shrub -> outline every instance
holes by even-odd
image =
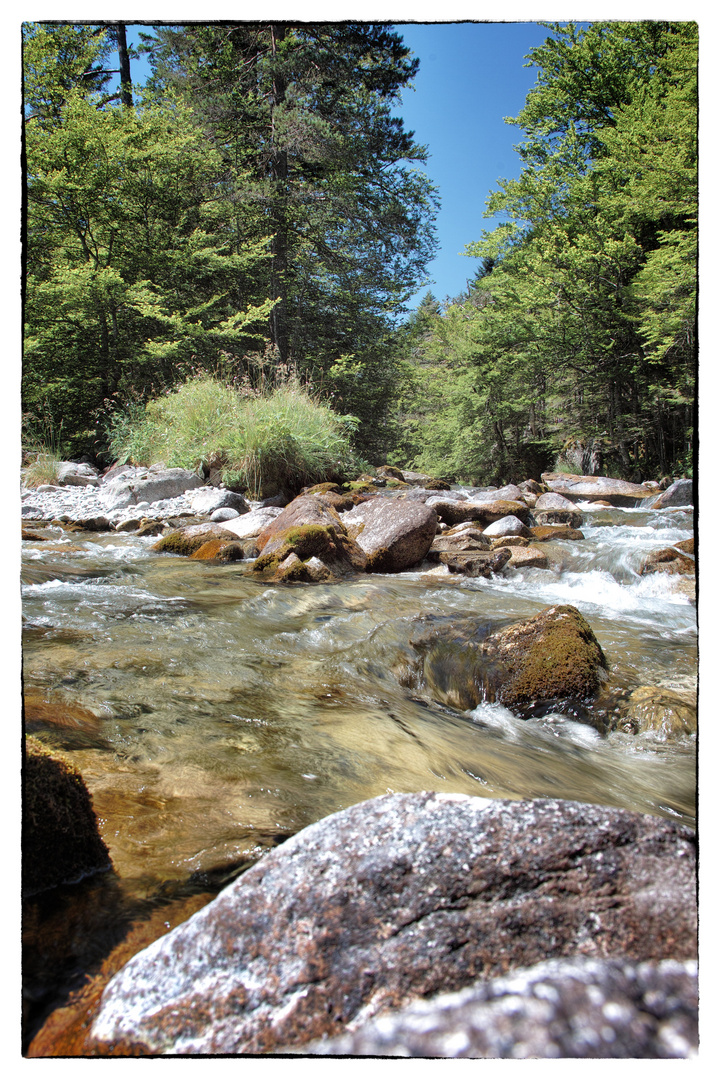
[[[235,389],[210,376],[197,376],[171,392],[148,403],[143,411],[125,412],[116,416],[110,434],[110,447],[117,460],[149,465],[155,462],[195,469],[201,464],[220,466],[223,482],[230,487],[249,490],[252,494],[273,495],[282,489],[294,492],[303,486],[327,480],[342,480],[362,467],[349,445],[354,418],[337,416],[294,378],[264,394]]]

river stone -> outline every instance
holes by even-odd
[[[531,526],[530,530],[533,539],[539,542],[567,540],[581,540],[585,539],[584,534],[580,530],[564,525],[542,525],[540,526]]]
[[[98,486],[100,482],[99,477],[99,470],[88,464],[69,461],[58,462],[56,473],[58,485],[83,487],[88,486]]]
[[[424,504],[398,499],[381,498],[366,501],[342,515],[343,524],[354,533],[356,541],[367,557],[366,572],[394,573],[406,570],[414,566],[425,558],[436,534],[437,520],[435,509]]]
[[[451,526],[455,526],[464,522],[477,521],[484,527],[501,518],[510,515],[517,516],[524,524],[529,521],[530,509],[526,504],[514,501],[493,499],[482,502],[471,500],[454,501],[447,499],[433,501],[433,507],[441,521]]]
[[[248,513],[250,509],[249,504],[241,494],[223,488],[209,487],[203,487],[191,496],[190,504],[193,511],[198,514],[206,514],[210,515],[215,511],[222,508],[229,508],[235,510],[240,515]]]
[[[238,510],[228,506],[223,506],[213,511],[210,515],[210,520],[214,522],[222,522],[235,519],[241,515]]]
[[[494,494],[494,499],[499,500],[517,501],[520,502],[524,501],[524,493],[518,485],[514,484],[507,484],[497,490]]]
[[[508,568],[519,569],[527,569],[532,568],[547,569],[549,565],[549,560],[546,554],[539,548],[529,544],[523,547],[512,546],[512,552],[511,557],[507,564]],[[510,538],[514,540],[518,538]]]
[[[556,957],[623,957],[636,960],[689,959],[696,957],[695,848],[693,831],[674,822],[622,810],[557,800],[493,801],[469,796],[425,792],[380,796],[320,820],[269,853],[197,914],[132,958],[107,986],[90,1034],[99,1054],[131,1048],[144,1053],[179,1054],[268,1053],[282,1047],[297,1047],[422,996],[462,989],[474,981]]]
[[[205,522],[196,525],[172,531],[153,544],[151,550],[158,552],[190,556],[207,543],[217,539],[227,542],[237,540],[235,534],[226,529],[224,524]]]
[[[551,525],[566,525],[573,529],[579,529],[583,522],[583,516],[581,512],[576,510],[560,509],[553,509],[539,510],[535,509],[533,512],[534,521],[536,526]]]
[[[239,539],[246,539],[252,537],[258,537],[265,527],[282,514],[283,510],[278,507],[268,506],[255,509],[234,519],[223,521],[223,528],[232,533]]]
[[[520,519],[514,515],[508,515],[493,522],[484,529],[484,535],[491,537],[518,536],[525,536],[529,535],[529,531]]]
[[[651,686],[643,686],[633,691],[628,701],[626,714],[621,726],[638,733],[652,732],[665,739],[691,734],[697,732],[697,711],[695,706],[676,693],[663,687]]]
[[[605,500],[616,506],[634,507],[652,494],[654,490],[660,491],[659,485],[638,484],[603,476],[584,476],[554,473],[542,473],[542,480],[550,490],[565,496],[571,501],[586,500]]]
[[[652,552],[646,556],[640,571],[641,575],[657,572],[663,572],[669,574],[695,574],[695,559],[673,547],[669,547]]]
[[[670,507],[687,506],[694,506],[693,483],[692,479],[678,479],[673,482],[659,497],[652,505],[652,509],[662,509]]]
[[[440,552],[448,552],[452,553],[486,551],[490,550],[490,541],[478,530],[472,530],[468,532],[459,533],[452,535],[436,535],[428,552],[427,557],[432,561],[437,561],[437,557]]]
[[[564,496],[555,492],[548,492],[538,496],[535,505],[535,509],[539,510],[550,509],[558,509],[575,510],[575,504]]]
[[[25,741],[25,755],[23,767],[22,873],[22,892],[27,896],[64,884],[75,883],[88,876],[112,868],[109,852],[100,835],[91,797],[79,772],[57,752],[48,750],[34,737],[28,736]]]
[[[280,533],[285,533],[290,529],[296,529],[307,525],[336,526],[340,525],[340,519],[336,511],[324,503],[319,495],[301,495],[292,500],[281,512],[264,526],[258,535],[258,546],[261,552],[269,542]]]
[[[344,1035],[319,1041],[302,1048],[305,1054],[324,1055],[523,1059],[572,1058],[681,1058],[694,1056],[698,1043],[698,1005],[697,962],[669,960],[639,963],[618,959],[603,960],[580,958],[552,960],[452,993],[414,1001],[407,1008],[382,1015]]]
[[[98,494],[107,510],[122,509],[146,500],[150,503],[177,497],[190,490],[203,486],[203,481],[197,474],[181,468],[159,469],[154,472],[152,468],[144,471],[137,471],[134,477],[125,480],[122,473],[115,479],[102,483]]]
[[[488,578],[492,575],[499,573],[511,558],[511,551],[506,546],[496,550],[482,551],[438,552],[437,558],[453,573],[460,574],[470,577],[481,577]]]
[[[531,494],[538,496],[547,492],[547,486],[532,479],[528,479],[520,483],[518,486],[520,490],[524,494]]]

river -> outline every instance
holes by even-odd
[[[88,785],[123,896],[132,904],[191,881],[215,890],[283,839],[327,814],[384,792],[434,789],[503,798],[549,796],[607,804],[695,823],[696,757],[694,736],[669,742],[653,735],[603,734],[561,712],[525,721],[493,703],[463,713],[439,704],[407,676],[416,657],[410,639],[435,620],[472,619],[485,626],[529,617],[551,603],[573,603],[588,620],[608,660],[612,685],[621,690],[652,684],[693,696],[697,677],[697,610],[667,574],[637,574],[646,553],[694,535],[692,510],[588,509],[583,504],[585,540],[545,544],[554,569],[510,571],[492,580],[428,576],[417,570],[396,575],[362,575],[338,585],[270,585],[247,576],[249,563],[206,563],[152,552],[154,538],[123,534],[45,532],[52,540],[23,543],[23,666],[26,691],[83,707],[100,718],[94,729],[40,729],[39,738],[59,748],[77,765]]]

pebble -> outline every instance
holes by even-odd
[[[49,485],[43,485],[37,489],[21,489],[22,513],[23,520],[53,520],[63,518],[71,522],[102,516],[107,518],[114,529],[131,514],[140,518],[163,519],[188,514],[194,515],[191,500],[197,489],[176,497],[151,503],[146,502],[109,512],[97,493],[103,489],[95,487],[57,487]],[[259,506],[260,502],[249,502],[252,509]]]

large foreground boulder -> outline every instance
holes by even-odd
[[[434,508],[419,502],[397,499],[376,498],[360,504],[342,516],[343,523],[355,536],[356,541],[367,557],[366,571],[370,572],[393,573],[409,569],[423,560],[431,547],[437,528],[437,515]]]
[[[569,960],[553,960],[453,993],[414,1002],[405,1009],[383,1015],[345,1035],[319,1041],[303,1049],[304,1054],[332,1055],[464,1058],[682,1058],[694,1056],[698,1043],[698,991],[696,962],[667,960],[659,963],[577,958]]]
[[[478,632],[472,620],[442,621],[411,639],[411,645],[421,654],[422,680],[436,700],[462,710],[472,709],[482,701],[497,701],[520,715],[538,715],[561,706],[568,707],[590,700],[600,689],[607,662],[590,626],[577,609],[570,605],[556,605],[544,609],[535,616],[484,634]]]
[[[309,827],[267,855],[191,919],[131,959],[106,988],[91,1032],[98,1053],[222,1054],[265,1053],[342,1032],[349,1024],[430,994],[461,989],[474,981],[555,957],[624,957],[635,960],[692,959],[696,954],[695,851],[693,831],[674,822],[621,810],[556,800],[503,801],[425,792],[381,796],[330,816]]]
[[[80,774],[58,753],[49,751],[36,738],[28,737],[25,742],[25,757],[23,766],[22,893],[27,896],[64,884],[70,884],[111,867],[110,854],[100,835],[90,795]]]
[[[310,558],[318,558],[327,566],[338,572],[356,572],[364,569],[366,561],[365,553],[355,542],[334,508],[326,502],[323,493],[297,497],[273,520],[261,530],[257,542],[260,554],[252,569],[259,571],[277,571],[282,563],[292,554],[302,562]],[[312,580],[296,572],[293,563],[288,568],[291,576],[285,575],[282,580]]]

